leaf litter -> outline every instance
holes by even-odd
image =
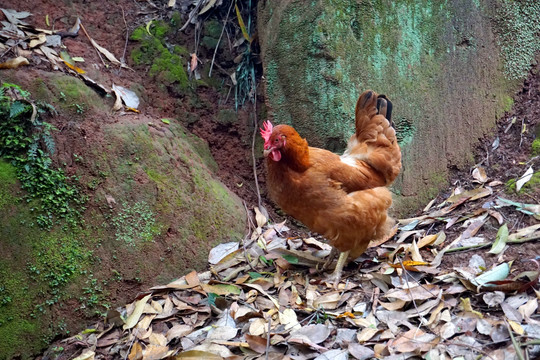
[[[73,57],[65,50],[59,51],[62,47],[62,37],[77,37],[81,28],[88,40],[97,53],[105,67],[109,67],[109,63],[120,68],[129,68],[124,62],[119,60],[108,50],[97,43],[87,32],[79,17],[75,20],[75,24],[65,31],[56,31],[36,28],[23,20],[31,16],[30,12],[0,8],[7,20],[0,23],[3,27],[0,31],[0,49],[8,49],[3,52],[3,56],[12,51],[16,56],[0,63],[0,69],[15,69],[21,66],[27,66],[32,64],[30,60],[36,57],[41,61],[49,63],[54,70],[64,71],[69,74],[79,78],[103,95],[108,94],[114,94],[117,98],[112,110],[117,111],[124,109],[124,103],[126,110],[138,112],[139,99],[134,92],[114,84],[107,86],[96,82],[87,75],[85,70],[79,67],[75,62],[84,62],[84,57]],[[107,59],[108,64],[103,58]]]
[[[218,245],[210,251],[208,271],[198,273],[194,271],[168,284],[151,288],[129,304],[109,313],[91,328],[61,342],[63,346],[71,345],[72,355],[82,359],[349,359],[387,358],[392,359],[428,358],[433,359],[519,359],[540,357],[540,325],[538,281],[540,270],[537,254],[531,254],[531,258],[508,261],[503,256],[508,247],[540,239],[540,224],[517,228],[508,222],[513,212],[528,217],[535,223],[539,205],[518,203],[501,197],[498,191],[485,185],[488,177],[474,172],[470,182],[472,189],[455,189],[447,199],[431,201],[418,217],[399,220],[395,235],[383,243],[370,245],[368,252],[347,267],[337,291],[316,269],[322,265],[331,249],[326,243],[305,233],[295,237],[284,223],[273,224],[255,207],[253,215],[256,226],[252,234],[242,241]],[[481,248],[464,263],[456,262],[450,270],[440,265],[449,255]],[[514,262],[522,262],[522,269],[514,271]]]

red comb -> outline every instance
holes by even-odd
[[[269,147],[269,143],[273,128],[273,126],[270,121],[265,121],[263,124],[264,129],[260,129],[260,131],[261,135],[265,142],[264,147],[266,149],[268,144]]]

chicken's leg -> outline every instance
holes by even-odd
[[[341,279],[343,268],[347,261],[350,251],[346,251],[340,253],[334,272],[330,276],[328,279],[329,282],[333,282],[334,284],[334,288],[338,288],[337,287]]]
[[[339,251],[336,248],[332,247],[331,251],[321,269],[318,269],[318,266],[317,269],[317,270],[319,274],[326,271],[328,269],[329,269],[337,255]]]

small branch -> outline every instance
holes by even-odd
[[[267,340],[266,347],[265,360],[268,360],[269,355],[270,341],[270,332],[271,328],[272,316],[269,316],[268,319],[268,323]]]
[[[248,222],[248,232],[246,236],[242,239],[243,253],[247,263],[251,269],[251,270],[256,271],[254,267],[251,263],[247,255],[247,251],[245,242],[248,236],[250,236],[253,223],[249,214],[249,211],[245,202],[246,201],[243,202]]]
[[[104,61],[101,55],[101,54],[98,49],[94,46],[93,45],[91,37],[90,37],[81,21],[80,24],[81,27],[83,31],[87,37],[90,41],[95,50],[99,57],[105,67],[107,66]]]
[[[125,26],[126,36],[125,41],[125,45],[122,57],[121,58],[121,62],[126,63],[126,59],[125,57],[127,49],[129,37],[129,32],[127,23],[125,17],[125,13],[123,7],[121,7],[123,19]],[[120,65],[119,71],[121,71],[121,67],[122,68]]]
[[[225,30],[226,25],[228,21],[229,15],[232,8],[233,1],[231,1],[229,8],[227,12],[227,15],[219,38],[214,52],[208,76],[211,77],[213,67],[215,60],[216,55],[218,51],[219,46],[224,32]]]

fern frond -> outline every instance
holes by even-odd
[[[31,109],[31,107],[29,104],[21,102],[22,101],[16,101],[11,104],[9,118],[14,118],[27,111]]]

